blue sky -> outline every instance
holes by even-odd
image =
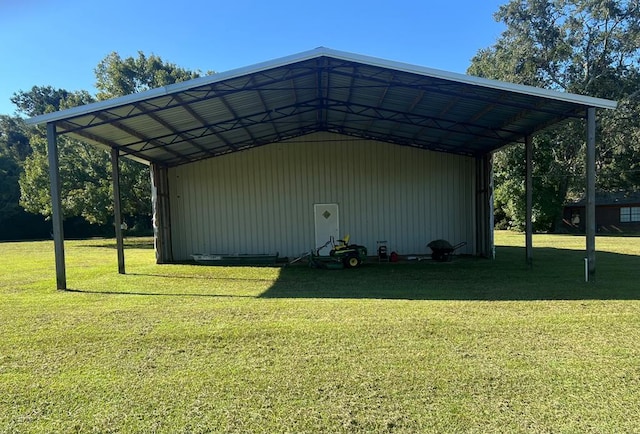
[[[225,71],[323,46],[328,48],[456,72],[465,72],[472,58],[479,49],[492,46],[504,28],[492,16],[508,0],[336,1],[215,1],[197,0],[180,2],[124,0],[99,1],[85,0],[0,0],[0,114],[14,114],[15,106],[8,100],[14,92],[46,85],[69,90],[87,90],[94,94],[94,67],[111,52],[116,51],[123,57],[136,56],[138,51],[159,56],[165,61],[190,69]]]

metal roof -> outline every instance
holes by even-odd
[[[634,205],[640,204],[640,191],[597,191],[595,194],[595,205],[598,206]],[[569,202],[565,204],[565,207],[584,207],[587,203],[586,197],[581,198],[581,199]]]
[[[251,66],[32,118],[29,124],[55,123],[57,133],[95,144],[119,149],[120,155],[168,166],[175,166],[300,136],[317,131],[327,131],[402,145],[465,155],[481,155],[517,141],[552,124],[569,118],[584,117],[588,107],[615,109],[617,104],[613,101],[485,79],[321,48]]]

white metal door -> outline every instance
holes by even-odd
[[[339,221],[338,204],[332,203],[334,204],[314,204],[315,236],[316,247],[320,247],[330,240],[330,237],[334,237],[335,240],[339,239]],[[320,254],[325,256],[329,254],[330,248],[321,249]]]

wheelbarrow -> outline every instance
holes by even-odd
[[[436,261],[443,262],[451,261],[453,252],[458,249],[466,245],[466,242],[462,242],[455,245],[451,245],[447,240],[442,239],[438,239],[430,242],[427,247],[431,248],[432,252],[431,258]]]

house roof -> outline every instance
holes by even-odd
[[[584,117],[588,107],[615,109],[617,102],[491,80],[322,48],[234,70],[32,118],[29,124],[55,123],[57,133],[102,146],[119,149],[120,155],[168,166],[175,166],[300,136],[317,131],[326,131],[425,149],[467,155],[484,155],[564,119]]]
[[[604,191],[598,191],[595,195],[595,204],[598,206],[636,205],[640,204],[640,192],[636,191],[614,191],[610,192]],[[585,207],[587,202],[585,197],[581,198],[581,199],[570,202],[565,205],[567,207]]]

